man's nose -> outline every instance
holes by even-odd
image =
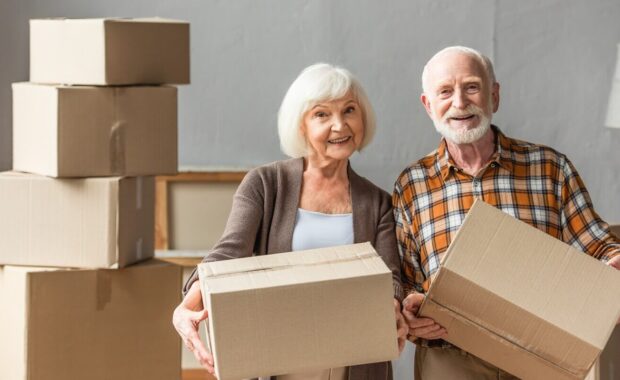
[[[455,91],[453,96],[452,105],[453,107],[458,109],[462,109],[466,108],[468,104],[468,100],[464,91],[458,90],[456,91]]]

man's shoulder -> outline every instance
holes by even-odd
[[[409,164],[400,174],[397,179],[396,183],[404,186],[413,182],[422,181],[437,174],[439,170],[438,163],[438,150],[436,149],[425,156]]]
[[[510,137],[506,137],[506,139],[509,143],[510,154],[512,159],[517,162],[528,163],[535,163],[552,162],[558,164],[564,164],[566,161],[566,156],[557,150],[547,145],[531,142]]]

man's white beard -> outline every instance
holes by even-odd
[[[446,139],[456,144],[469,144],[478,140],[484,136],[490,128],[491,122],[491,118],[487,116],[482,109],[470,103],[465,110],[459,111],[451,109],[444,115],[443,119],[440,119],[433,117],[433,122],[437,131]],[[469,114],[473,114],[478,116],[479,120],[479,124],[475,127],[471,129],[461,130],[456,130],[450,127],[448,120],[453,117],[456,117]]]

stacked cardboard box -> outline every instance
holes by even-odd
[[[0,173],[0,227],[3,233],[0,243],[0,307],[5,311],[0,316],[0,379],[57,379],[78,378],[101,379],[178,379],[180,375],[180,342],[170,323],[172,311],[180,299],[181,268],[153,260],[154,202],[154,175],[177,173],[177,88],[166,84],[189,84],[189,23],[159,19],[102,19],[80,20],[49,19],[31,21],[31,82],[13,84],[13,136],[14,172]]]

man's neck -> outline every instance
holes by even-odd
[[[472,176],[476,176],[481,169],[485,167],[495,151],[495,134],[492,128],[489,128],[488,132],[480,139],[470,144],[457,144],[447,140],[447,147],[451,158],[453,159],[456,166]]]

